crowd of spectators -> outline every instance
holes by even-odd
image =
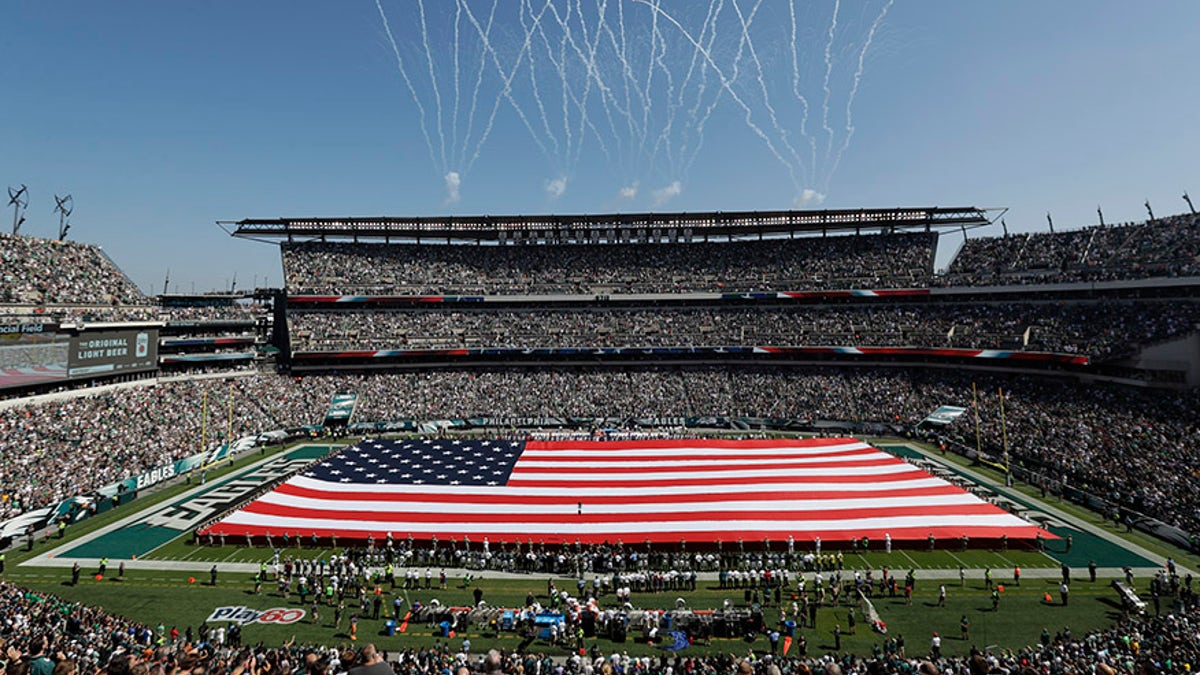
[[[1096,358],[1123,356],[1135,347],[1190,333],[1200,322],[1200,305],[1188,302],[1007,303],[863,306],[815,306],[754,308],[724,307],[596,309],[345,311],[293,312],[289,314],[291,346],[296,351],[334,351],[350,349],[573,348],[733,346],[885,346],[1025,350],[1087,355]]]
[[[230,306],[166,307],[149,304],[123,306],[98,305],[94,306],[50,305],[0,305],[0,320],[13,323],[39,323],[84,324],[107,322],[139,322],[143,321],[164,322],[254,321],[266,312],[265,306],[260,304],[237,304]]]
[[[241,378],[227,382],[219,380],[180,380],[149,386],[115,388],[72,398],[9,408],[0,411],[0,520],[27,509],[54,504],[201,451],[206,399],[214,417],[207,424],[208,447],[223,441],[230,428],[236,435],[275,427],[259,408],[241,389]],[[238,401],[231,420],[224,404],[232,393]]]
[[[147,305],[115,306],[102,305],[96,306],[44,305],[33,306],[25,305],[0,305],[0,319],[6,323],[81,324],[107,322],[153,321],[159,320],[160,313],[157,308]]]
[[[939,286],[970,286],[1187,277],[1200,275],[1200,216],[1183,214],[1143,222],[1050,233],[1028,233],[967,239],[944,275],[931,275],[936,238],[934,234],[865,235],[702,243],[644,244],[439,245],[310,242],[282,246],[287,289],[294,294],[414,295],[608,294],[641,293],[758,292],[868,288],[873,289]]]
[[[1200,215],[1184,214],[1143,222],[1112,226],[1098,226],[1056,233],[1024,233],[1007,236],[968,239],[944,276],[936,280],[938,285],[968,286],[1103,281],[1165,277],[1169,278],[1200,276]]]
[[[918,234],[817,237],[712,243],[640,244],[561,244],[500,246],[318,243],[284,244],[282,254],[288,292],[294,294],[412,295],[468,295],[728,292],[857,288],[926,287],[932,268],[935,234]]]
[[[0,233],[0,303],[112,305],[140,305],[146,302],[140,291],[97,246],[73,242],[66,242]]]
[[[266,305],[255,303],[235,303],[231,305],[197,306],[170,306],[158,308],[157,318],[169,322],[240,321],[253,321],[266,314],[268,309]]]
[[[977,376],[935,370],[816,368],[762,370],[700,367],[687,369],[555,369],[415,372],[377,375],[310,376],[302,379],[256,374],[230,379],[181,379],[145,386],[91,393],[83,397],[15,406],[0,411],[0,519],[98,488],[167,461],[199,452],[203,428],[209,445],[246,434],[319,423],[334,392],[351,391],[359,394],[356,421],[376,421],[496,418],[609,418],[764,417],[880,423],[913,430],[939,405],[971,406],[973,385],[978,385],[982,448],[998,457],[1006,435],[1013,464],[1039,471],[1057,483],[1073,486],[1192,532],[1200,532],[1200,426],[1200,396],[1044,379]],[[973,421],[964,417],[940,433],[965,446],[975,448]],[[997,391],[1004,387],[1004,418]]]
[[[449,642],[385,653],[368,644],[359,650],[294,644],[242,646],[241,631],[218,626],[151,626],[92,607],[0,581],[0,646],[6,675],[74,674],[95,675],[253,675],[264,672],[285,675],[332,675],[345,672],[448,673],[600,675],[665,675],[678,673],[760,675],[877,675],[903,673],[974,675],[1031,675],[1035,673],[1190,673],[1200,658],[1200,613],[1190,608],[1158,616],[1126,616],[1112,627],[1076,636],[1067,629],[1020,649],[972,648],[968,657],[948,657],[936,649],[889,638],[869,656],[836,652],[821,657],[807,656],[804,642],[788,656],[749,649],[743,654],[725,653],[698,656],[684,651],[637,657],[618,650],[605,654],[596,643],[584,652],[537,643],[534,650],[471,652],[467,642],[451,648]],[[352,667],[380,664],[363,672]]]

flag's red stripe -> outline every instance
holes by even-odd
[[[259,500],[244,507],[244,512],[311,521],[368,521],[394,524],[393,529],[402,529],[403,522],[424,523],[448,522],[453,523],[561,523],[565,525],[585,523],[619,523],[642,522],[646,523],[739,520],[839,520],[930,515],[994,515],[996,509],[988,503],[871,508],[834,508],[793,512],[777,510],[760,511],[722,510],[718,508],[683,512],[589,513],[585,507],[582,515],[575,513],[507,513],[502,509],[477,513],[440,513],[369,510],[333,510],[306,508],[270,503]],[[647,506],[653,509],[654,504],[648,501]]]
[[[834,451],[816,454],[810,453],[804,454],[784,453],[764,455],[728,454],[713,455],[708,454],[665,456],[644,456],[628,455],[610,456],[606,453],[586,453],[557,456],[557,453],[546,456],[539,455],[528,451],[523,454],[520,461],[589,462],[618,461],[646,463],[675,463],[687,461],[722,461],[740,465],[747,460],[773,460],[837,458],[864,455],[886,456],[897,461],[903,461],[872,448],[856,448],[843,451]]]
[[[866,499],[888,497],[905,497],[961,494],[961,489],[949,484],[928,487],[901,488],[873,491],[830,491],[814,492],[773,490],[764,492],[751,490],[741,493],[662,494],[649,497],[642,495],[582,495],[566,493],[559,495],[503,495],[502,488],[496,488],[498,494],[457,494],[445,492],[420,492],[398,493],[374,492],[341,492],[334,486],[328,491],[304,487],[289,482],[279,486],[274,492],[294,496],[325,500],[345,501],[394,502],[468,503],[491,505],[501,502],[518,500],[528,504],[575,504],[580,501],[589,504],[627,504],[642,503],[650,499],[657,503],[703,503],[736,498],[740,500],[832,500],[850,498]],[[834,482],[841,479],[830,479]]]
[[[780,462],[769,465],[690,466],[682,465],[667,467],[654,467],[653,471],[626,466],[612,467],[529,467],[519,462],[513,470],[513,476],[537,473],[574,473],[587,474],[606,473],[624,474],[635,473],[642,475],[658,472],[673,472],[685,473],[753,470],[812,469],[826,469],[893,465],[903,462],[893,457],[882,457],[862,460],[842,460],[807,462]]]
[[[769,480],[765,475],[758,477],[732,477],[693,479],[668,478],[643,480],[639,479],[614,479],[593,481],[585,480],[542,480],[511,477],[507,485],[511,487],[555,487],[566,489],[640,487],[726,485],[747,484],[757,480]],[[915,469],[909,472],[884,474],[836,476],[787,476],[788,483],[816,483],[836,481],[842,483],[869,483],[884,480],[912,480],[928,478],[928,474]]]
[[[739,440],[713,439],[654,439],[619,441],[575,441],[571,440],[555,441],[526,441],[526,449],[551,451],[562,450],[595,450],[599,447],[616,450],[629,449],[725,448],[767,449],[774,448],[794,449],[798,446],[810,448],[844,445],[864,445],[859,439],[843,437],[839,438],[808,438],[800,440],[757,439]]]
[[[713,531],[698,531],[654,532],[617,536],[584,533],[578,534],[567,532],[557,534],[532,536],[519,531],[505,532],[480,532],[455,530],[421,534],[421,540],[429,540],[433,534],[443,541],[453,537],[461,539],[465,535],[477,542],[487,538],[494,542],[534,541],[549,544],[573,544],[576,540],[586,544],[615,543],[619,540],[631,544],[647,541],[662,544],[677,544],[681,541],[714,545],[721,540],[727,548],[740,537],[754,547],[768,537],[777,548],[790,535],[795,535],[797,543],[812,542],[819,536],[825,544],[866,536],[874,540],[873,546],[880,546],[885,534],[890,534],[894,542],[924,542],[930,533],[942,541],[956,539],[964,534],[975,540],[999,540],[1002,535],[1007,535],[1010,540],[1033,540],[1040,530],[1036,526],[1020,527],[983,526],[963,528],[956,527],[861,528],[852,531],[833,529],[796,532],[785,529],[729,532],[720,529],[720,523],[714,523]],[[380,541],[386,534],[386,528],[371,532],[333,528],[297,528],[292,531],[307,536],[329,537],[335,535],[344,539],[364,539],[371,533]],[[225,534],[229,536],[264,536],[269,534],[280,535],[277,528],[219,523],[199,533]],[[1047,539],[1053,539],[1054,535],[1042,532]]]

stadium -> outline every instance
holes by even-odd
[[[959,611],[941,611],[946,592],[996,644],[1035,642],[1040,625],[1013,623],[1022,612],[1071,611],[1060,629],[1106,631],[1118,615],[1138,617],[1154,606],[1190,607],[1196,521],[1195,446],[1200,222],[1193,214],[1050,234],[968,238],[943,274],[932,269],[940,238],[989,224],[989,212],[974,208],[903,208],[882,210],[643,214],[490,218],[240,220],[226,225],[232,235],[278,246],[287,286],[239,293],[146,296],[95,246],[4,234],[4,258],[71,272],[54,277],[23,269],[5,292],[3,427],[11,444],[39,449],[4,467],[5,581],[70,601],[100,604],[152,644],[189,638],[233,645],[305,633],[305,642],[368,639],[399,652],[461,641],[561,659],[583,648],[650,655],[757,650],[789,659],[843,650],[897,649],[896,636],[956,632]],[[129,442],[98,453],[118,427]],[[970,644],[947,644],[945,654],[967,657]],[[164,610],[167,598],[186,598],[187,609]]]
[[[1147,3],[1093,9],[1068,3],[906,3],[889,0],[490,0],[102,5],[98,3],[14,3],[0,57],[8,95],[0,128],[8,198],[0,240],[0,672],[16,675],[1175,675],[1200,666],[1200,246],[1200,217],[1192,204],[1200,130],[1190,78],[1200,5]]]

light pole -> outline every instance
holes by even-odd
[[[1154,213],[1152,209],[1151,205],[1148,199],[1143,203],[1148,213],[1150,222],[1155,220]]]
[[[59,214],[60,218],[58,237],[58,241],[65,241],[66,236],[71,224],[67,223],[67,218],[73,213],[73,197],[69,194],[61,198],[57,195],[54,196],[56,203],[55,212]]]
[[[26,185],[22,184],[19,190],[9,187],[8,192],[10,199],[8,205],[12,206],[14,210],[12,235],[17,235],[21,225],[25,219],[21,213],[28,205],[28,194]]]
[[[1194,215],[1197,213],[1194,207],[1190,198],[1189,194],[1185,191],[1182,196],[1182,197],[1189,207],[1190,213]]]

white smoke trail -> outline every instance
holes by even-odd
[[[553,6],[550,11],[562,31],[559,47],[558,60],[562,82],[564,132],[567,139],[567,148],[563,158],[567,164],[572,165],[581,159],[585,136],[589,130],[605,157],[610,157],[604,138],[591,119],[589,113],[589,101],[595,84],[600,93],[602,105],[608,106],[609,88],[595,64],[595,56],[600,37],[598,30],[594,39],[589,38],[586,15],[580,0],[573,4],[567,0],[565,16],[559,14]],[[567,68],[572,56],[577,60],[584,73],[582,93],[577,92],[571,85],[572,80]],[[578,20],[580,40],[576,39],[571,23]],[[574,122],[571,117],[572,109],[576,116]],[[602,12],[606,2],[597,10]]]
[[[461,97],[460,86],[460,27],[462,10],[461,5],[462,0],[455,0],[456,7],[453,25],[452,52],[453,87],[453,99],[451,127],[451,138],[450,151],[452,159],[457,157],[459,122],[459,114]]]
[[[854,74],[852,86],[847,99],[846,108],[846,134],[840,147],[825,178],[826,184],[836,171],[844,154],[847,150],[855,131],[853,123],[853,104],[863,76],[866,56],[870,48],[877,30],[884,20],[895,0],[887,0],[882,9],[871,25],[858,56],[857,66]]]
[[[798,184],[793,165],[789,163],[775,146],[771,139],[753,120],[753,110],[734,89],[730,80],[724,73],[708,51],[701,49],[704,57],[720,80],[722,88],[729,96],[744,112],[744,122],[751,131],[761,139],[774,157],[788,170],[793,182]],[[655,13],[659,14],[678,29],[683,36],[694,46],[701,45],[674,17],[659,7],[652,4],[646,0],[633,0],[631,1],[649,6]]]
[[[654,102],[651,94],[654,78],[654,52],[656,48],[657,40],[662,39],[658,24],[658,11],[651,16],[650,44],[647,52],[645,78],[642,95],[643,107],[642,123],[640,137],[638,141],[640,148],[645,148],[650,125],[651,111]],[[658,0],[643,0],[656,9]]]
[[[806,139],[810,147],[810,161],[806,170],[810,175],[816,168],[816,136],[810,136],[807,131],[807,124],[810,112],[809,103],[807,97],[803,95],[800,84],[801,80],[799,63],[797,25],[795,4],[794,0],[788,0],[788,4],[790,17],[791,35],[790,47],[791,51],[793,72],[792,87],[793,95],[801,102],[802,110],[799,128],[802,139]]]
[[[646,104],[642,99],[643,91],[630,54],[632,44],[637,43],[628,35],[625,0],[619,0],[616,4],[616,31],[607,20],[603,26],[609,48],[619,68],[619,82],[615,83],[610,100],[614,110],[618,112],[624,123],[625,131],[619,136],[619,153],[623,156],[626,170],[630,170],[638,164],[638,156],[642,149],[640,138],[641,116],[635,113]]]
[[[674,132],[674,123],[679,111],[684,105],[686,96],[699,64],[701,73],[705,72],[705,65],[701,61],[699,50],[693,48],[683,80],[678,89],[678,95],[668,108],[668,121],[659,140],[671,145]],[[687,155],[689,140],[685,131],[681,137],[673,154],[675,158],[671,167],[673,172],[680,173],[685,169],[684,159]],[[699,33],[700,41],[704,40],[714,19],[714,11],[717,7],[717,0],[710,0],[706,16]],[[696,114],[706,83],[704,79],[698,77],[697,105],[690,109],[691,128],[695,130]]]
[[[602,35],[598,25],[595,31],[590,30],[581,0],[577,0],[576,4],[583,44],[587,46],[586,57],[582,62],[587,75],[579,105],[581,113],[579,121],[579,142],[576,146],[575,155],[572,161],[577,163],[582,156],[583,140],[586,130],[590,129],[603,154],[611,160],[607,146],[588,114],[588,107],[594,84],[599,92],[600,101],[610,125],[614,129],[606,93],[607,87],[596,65],[596,57]],[[597,6],[597,15],[602,19],[607,8],[607,0],[601,0]]]
[[[621,187],[618,193],[619,198],[624,201],[629,201],[637,197],[639,186],[638,181],[634,181],[632,184]]]
[[[613,93],[601,74],[597,63],[597,59],[605,33],[608,8],[608,0],[601,0],[596,6],[596,21],[594,29],[590,29],[586,20],[581,20],[581,30],[583,34],[583,40],[588,46],[588,54],[585,69],[588,75],[585,91],[585,102],[590,94],[593,81],[598,91],[601,108],[613,138],[618,136],[616,121],[613,116]],[[582,6],[582,0],[577,0],[580,4],[579,11],[581,17],[585,16]],[[606,148],[605,155],[609,156]]]
[[[570,23],[571,6],[568,1],[568,12],[566,18],[560,15],[552,5],[550,11],[563,32],[558,61],[563,88],[564,123],[567,127],[567,136],[571,137],[568,103],[573,103],[579,115],[579,138],[574,142],[568,139],[567,162],[577,160],[581,153],[584,130],[591,129],[602,152],[608,157],[608,150],[601,135],[588,116],[587,103],[593,82],[597,84],[602,94],[602,99],[610,94],[610,89],[604,81],[595,64],[595,51],[600,37],[597,31],[596,45],[592,45],[586,52],[581,48],[571,32]],[[580,97],[569,85],[569,78],[565,69],[568,59],[567,46],[582,65],[588,75],[584,80],[584,93]],[[579,17],[584,43],[587,46],[586,25],[581,3],[577,3]],[[570,150],[573,143],[574,151]]]
[[[636,140],[635,123],[633,116],[633,92],[641,92],[635,87],[631,88],[631,83],[636,85],[636,79],[633,73],[632,65],[628,58],[628,39],[625,28],[624,5],[622,1],[618,5],[618,22],[620,38],[616,54],[622,66],[624,95],[631,145],[630,149],[633,150],[632,143]]]
[[[555,68],[560,78],[560,86],[562,123],[565,149],[560,150],[556,142],[555,147],[559,162],[568,166],[578,154],[576,144],[581,145],[582,130],[589,128],[594,129],[587,117],[586,102],[579,97],[571,87],[568,71],[569,56],[568,47],[586,68],[587,56],[577,44],[571,31],[571,23],[574,7],[568,0],[566,14],[562,15],[554,5],[549,6],[550,15],[558,25],[561,32],[558,42],[557,54],[544,28],[539,29],[547,59]],[[573,131],[572,112],[572,103],[578,112],[581,134],[578,144]],[[584,81],[590,83],[590,76]]]
[[[771,102],[769,92],[765,78],[764,69],[750,34],[751,26],[758,11],[762,4],[762,0],[757,0],[750,13],[748,19],[742,12],[737,0],[733,0],[732,4],[746,38],[747,48],[755,68],[756,79],[760,89],[764,106],[767,111],[769,119],[783,146],[792,156],[797,167],[803,167],[803,161],[791,143],[787,129],[780,124],[774,107]],[[795,182],[796,171],[794,168],[791,172]]]
[[[531,91],[535,104],[539,112],[544,132],[552,144],[555,156],[559,155],[560,151],[558,140],[551,128],[549,120],[538,85],[536,73],[536,60],[535,55],[531,49],[529,56],[528,63]],[[546,48],[548,60],[553,64],[557,65],[554,60],[549,40],[541,26],[540,22],[534,24],[532,28],[525,24],[525,9],[527,5],[532,15],[532,3],[527,0],[522,4],[519,15],[522,27],[528,34],[539,33]],[[552,4],[548,2],[548,6],[552,13],[557,12]]]
[[[418,4],[422,37],[435,105],[437,116],[437,129],[440,145],[442,167],[448,166],[446,147],[446,138],[443,126],[443,111],[439,81],[437,77],[433,56],[429,41],[424,4],[424,0],[417,0]]]
[[[503,82],[503,86],[494,103],[483,133],[467,166],[473,165],[477,159],[493,128],[496,115],[502,99],[508,101],[543,154],[548,155],[547,150],[512,94],[511,85],[524,57],[529,52],[532,35],[528,32],[509,72],[505,73],[498,56],[491,44],[489,36],[483,32],[468,3],[464,2],[464,6],[468,19],[472,23],[483,42],[484,49],[490,57]],[[535,23],[539,22],[546,9],[544,6],[535,19]]]
[[[689,118],[692,122],[695,139],[695,146],[690,155],[683,153],[686,157],[684,175],[688,175],[704,144],[704,132],[707,122],[717,107],[724,93],[724,89],[718,88],[716,94],[701,116],[698,112],[703,101],[707,86],[709,65],[706,61],[701,63],[701,83],[696,94],[696,103],[689,112]],[[720,13],[724,10],[724,0],[718,0],[712,23],[708,41],[704,51],[711,53],[717,37],[717,25]]]
[[[570,24],[573,8],[569,0],[566,4],[566,17],[562,23],[562,36],[559,43],[559,61],[558,68],[561,84],[561,97],[563,124],[566,150],[565,154],[568,158],[572,155],[573,138],[570,105],[572,94],[568,80],[566,63],[567,59],[567,49],[568,41],[572,41]]]
[[[385,12],[382,6],[381,0],[375,0],[387,36],[394,54],[398,69],[418,111],[418,122],[429,152],[431,161],[437,165],[436,155],[426,120],[426,111],[404,66],[404,62],[397,43],[392,32]]]
[[[662,97],[666,104],[665,117],[662,128],[651,149],[649,161],[655,163],[661,148],[665,152],[668,165],[674,170],[678,169],[674,144],[669,142],[672,132],[676,108],[674,104],[676,87],[675,77],[670,67],[668,67],[666,57],[669,46],[661,31],[657,31],[658,43],[656,47],[652,45],[652,55],[655,66],[661,72],[666,85],[665,92]]]
[[[828,137],[828,146],[826,154],[826,160],[831,155],[834,136],[834,132],[829,123],[829,106],[831,95],[830,79],[831,79],[833,63],[832,58],[832,50],[835,38],[838,16],[840,9],[840,0],[835,0],[831,23],[828,32],[828,38],[825,46],[824,55],[826,69],[825,70],[823,90],[824,92],[822,116],[822,126]]]
[[[460,166],[464,166],[466,170],[470,170],[470,165],[467,161],[467,151],[473,132],[479,94],[482,88],[483,76],[487,61],[487,51],[480,49],[478,67],[476,71],[475,82],[471,96],[468,112],[467,123],[459,158],[457,162]],[[487,24],[484,30],[485,36],[490,36],[496,11],[500,0],[494,0],[488,18]],[[456,0],[456,2],[465,2],[465,0]]]

